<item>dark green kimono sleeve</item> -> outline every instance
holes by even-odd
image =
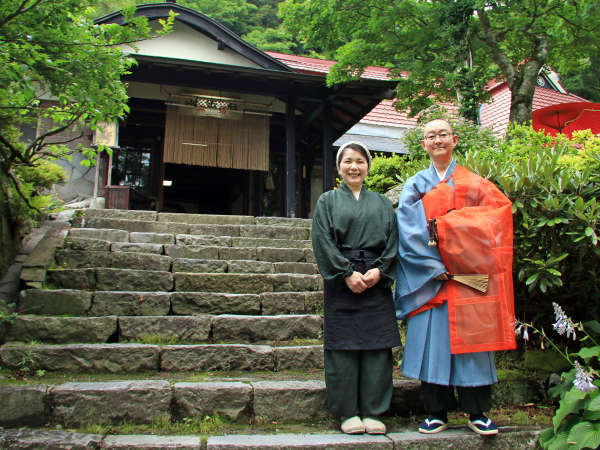
[[[342,255],[335,242],[334,229],[332,221],[330,198],[334,191],[330,191],[320,196],[317,203],[313,216],[312,227],[312,241],[314,254],[319,270],[325,281],[331,283],[338,288],[345,286],[345,278],[349,277],[354,271],[353,267],[349,260]]]

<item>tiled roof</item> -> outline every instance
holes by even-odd
[[[330,69],[337,61],[327,60],[301,56],[291,55],[275,52],[264,52],[292,68],[304,73],[318,75],[327,75]],[[382,67],[372,66],[368,66],[364,71],[361,77],[366,79],[389,80],[389,69]]]
[[[417,125],[417,117],[409,118],[407,112],[401,112],[396,110],[393,104],[393,100],[384,100],[376,106],[366,115],[361,119],[361,123],[390,126],[396,127],[411,128]]]
[[[508,125],[510,113],[511,94],[507,83],[496,84],[492,94],[492,100],[488,103],[482,105],[480,113],[481,117],[481,125],[484,127],[490,127],[496,134],[503,134],[506,130]],[[534,94],[533,105],[533,110],[535,110],[555,104],[571,102],[586,101],[585,99],[573,94],[564,94],[551,89],[536,86]]]
[[[376,106],[365,116],[361,119],[360,123],[365,123],[369,124],[391,126],[396,127],[411,128],[417,126],[417,117],[409,117],[407,112],[403,111],[397,111],[393,104],[394,100],[384,100]],[[453,115],[457,115],[458,109],[456,105],[444,103],[442,106],[448,110]]]

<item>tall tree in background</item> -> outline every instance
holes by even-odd
[[[320,48],[338,61],[327,81],[335,83],[358,77],[362,69],[371,64],[387,66],[399,80],[397,91],[398,107],[416,113],[431,105],[435,100],[460,101],[464,116],[472,117],[479,104],[486,99],[485,84],[495,76],[506,80],[512,94],[510,121],[522,123],[530,120],[536,79],[544,64],[552,64],[562,68],[574,64],[576,59],[594,52],[599,33],[597,25],[600,13],[597,0],[510,0],[501,2],[474,0],[285,0],[280,6],[285,26],[309,45]]]
[[[95,25],[90,13],[95,5],[94,0],[0,0],[0,187],[6,192],[15,192],[28,202],[28,194],[22,190],[22,174],[49,160],[64,157],[70,152],[66,145],[68,141],[49,143],[50,139],[68,129],[81,131],[95,127],[99,122],[117,120],[128,111],[126,89],[120,80],[134,62],[121,51],[119,44],[134,44],[136,40],[153,37],[145,18],[128,16],[128,25]],[[39,120],[48,124],[44,131],[26,141],[20,135],[24,127],[35,125]],[[165,22],[162,32],[168,32],[172,19]],[[51,100],[47,107],[41,107],[44,100]],[[90,157],[94,150],[88,149]]]

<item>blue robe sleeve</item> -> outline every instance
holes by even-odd
[[[437,176],[434,169],[430,168],[407,180],[401,194],[397,213],[398,235],[398,267],[394,297],[397,318],[403,320],[413,311],[421,307],[437,294],[443,282],[434,278],[446,271],[437,247],[427,245],[429,237],[425,212],[421,198],[430,189],[438,183]]]

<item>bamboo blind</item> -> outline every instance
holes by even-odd
[[[269,162],[269,118],[265,116],[243,116],[241,120],[231,120],[185,114],[185,109],[174,106],[168,105],[167,109],[164,154],[164,162],[213,167],[233,168],[249,170],[268,170]]]

